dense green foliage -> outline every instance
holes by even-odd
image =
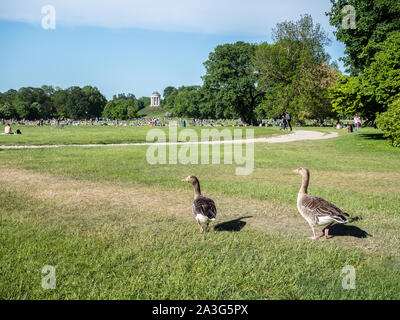
[[[74,86],[64,90],[58,90],[55,94],[54,105],[59,116],[63,118],[82,119],[88,119],[100,116],[106,102],[106,98],[101,94],[97,88],[87,87],[82,88]]]
[[[105,97],[100,92],[96,87],[86,86],[82,88],[75,86],[68,88],[64,90],[60,88],[55,89],[51,86],[42,86],[41,88],[23,87],[17,91],[12,89],[0,95],[0,118],[12,118],[32,120],[55,118],[89,119],[100,116],[103,109],[107,101]]]
[[[214,51],[209,54],[209,58],[204,64],[207,73],[202,77],[204,82],[202,91],[204,99],[203,113],[213,118],[240,118],[244,123],[255,124],[256,120],[255,109],[263,94],[257,91],[257,76],[253,71],[252,59],[256,46],[245,42],[236,42],[236,43],[217,46]]]
[[[331,11],[327,13],[330,19],[330,23],[337,28],[335,33],[338,40],[343,42],[346,46],[345,52],[347,55],[343,60],[352,76],[342,76],[336,86],[330,88],[330,97],[332,101],[333,110],[344,116],[352,116],[357,113],[374,124],[380,126],[397,146],[397,129],[400,124],[399,118],[395,116],[398,102],[393,103],[394,99],[400,92],[400,2],[389,0],[331,0],[332,4]],[[351,15],[355,16],[354,24],[350,25],[348,20]]]
[[[107,103],[103,111],[102,116],[103,118],[114,119],[119,119],[123,120],[136,118],[137,114],[137,104],[136,100],[129,99],[125,99],[121,98],[122,99],[115,99],[108,102]]]
[[[163,92],[163,95],[165,101],[168,97],[176,88],[172,86],[169,86],[165,88]]]
[[[339,41],[343,42],[346,46],[345,52],[346,56],[343,60],[349,71],[354,75],[358,74],[363,72],[364,68],[369,66],[373,62],[377,49],[377,45],[385,41],[390,33],[399,29],[400,23],[400,2],[392,0],[331,0],[332,6],[331,10],[327,14],[330,20],[330,24],[336,27],[336,36]],[[343,19],[349,16],[349,11],[344,10],[346,5],[351,5],[355,10],[355,28],[342,28]]]
[[[334,110],[340,114],[352,116],[357,112],[364,117],[373,121],[378,113],[386,111],[388,105],[392,102],[394,98],[400,91],[400,31],[392,32],[385,41],[375,47],[376,52],[369,65],[364,69],[363,73],[357,76],[343,76],[337,85],[331,89],[330,94]]]
[[[137,100],[137,109],[138,111],[143,109],[150,105],[150,98],[148,97],[143,96],[138,99]]]
[[[201,99],[200,86],[183,86],[176,89],[175,88],[166,96],[165,103],[166,109],[170,112],[172,116],[176,116],[180,117],[182,116],[186,116],[194,118],[200,118],[202,114],[200,113],[202,112],[200,104],[201,104]]]
[[[81,87],[73,86],[66,89],[62,89],[58,87],[56,89],[51,86],[44,85],[40,88],[27,87],[23,87],[18,90],[11,89],[6,92],[0,94],[0,118],[11,119],[11,118],[18,119],[34,120],[55,118],[84,119],[93,119],[104,115],[109,118],[116,118],[123,119],[134,118],[138,110],[145,108],[150,104],[150,97],[142,97],[137,100],[134,94],[123,94],[114,95],[111,104],[105,109],[108,100],[104,96],[96,87],[88,86]]]
[[[44,117],[51,116],[54,112],[54,106],[51,99],[52,99],[47,87],[37,88],[27,87],[23,87],[18,90],[19,91],[11,89],[4,93],[0,94],[0,118],[10,118],[14,117],[30,119],[39,119]]]
[[[400,95],[398,95],[396,99],[389,105],[387,111],[382,113],[377,117],[376,121],[379,128],[385,132],[385,136],[391,139],[394,146],[400,147]]]

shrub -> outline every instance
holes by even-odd
[[[400,95],[398,95],[392,103],[388,107],[387,111],[382,113],[377,117],[376,122],[378,127],[385,132],[385,136],[391,139],[394,146],[400,147]]]

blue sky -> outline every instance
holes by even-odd
[[[279,1],[261,0],[205,0],[201,1],[181,0],[162,1],[158,0],[115,0],[111,1],[99,0],[46,0],[1,0],[0,5],[0,91],[3,92],[11,88],[17,89],[23,86],[38,86],[49,84],[63,88],[75,85],[83,86],[89,84],[97,87],[108,98],[117,93],[134,93],[137,97],[148,96],[155,90],[162,92],[165,87],[171,85],[175,86],[201,84],[201,77],[205,71],[203,65],[209,54],[218,44],[231,43],[238,41],[257,43],[271,40],[271,28],[278,22],[289,20],[296,20],[304,13],[308,13],[331,34],[332,44],[327,50],[335,60],[344,55],[344,45],[336,41],[327,18],[324,14],[330,7],[330,0],[283,0]],[[42,29],[42,6],[52,4],[56,12],[56,29]]]

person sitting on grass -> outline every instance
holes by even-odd
[[[13,132],[12,132],[10,124],[8,123],[5,127],[5,132],[3,133],[8,134],[13,134]]]

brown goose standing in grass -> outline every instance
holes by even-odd
[[[205,232],[206,231],[210,222],[215,220],[217,212],[215,204],[213,200],[209,198],[205,197],[201,195],[200,186],[198,179],[194,176],[189,176],[181,181],[186,182],[193,184],[194,190],[194,199],[192,207],[192,212],[195,218],[202,234],[204,231],[202,224],[206,224]]]
[[[292,171],[302,176],[302,184],[298,195],[297,204],[299,213],[306,219],[313,231],[313,235],[312,239],[314,240],[318,238],[315,233],[314,226],[325,226],[325,230],[324,234],[326,239],[329,231],[329,227],[336,223],[347,223],[348,221],[345,216],[350,216],[337,207],[321,197],[311,196],[307,194],[307,189],[309,184],[310,174],[308,169],[304,167],[301,167]]]

